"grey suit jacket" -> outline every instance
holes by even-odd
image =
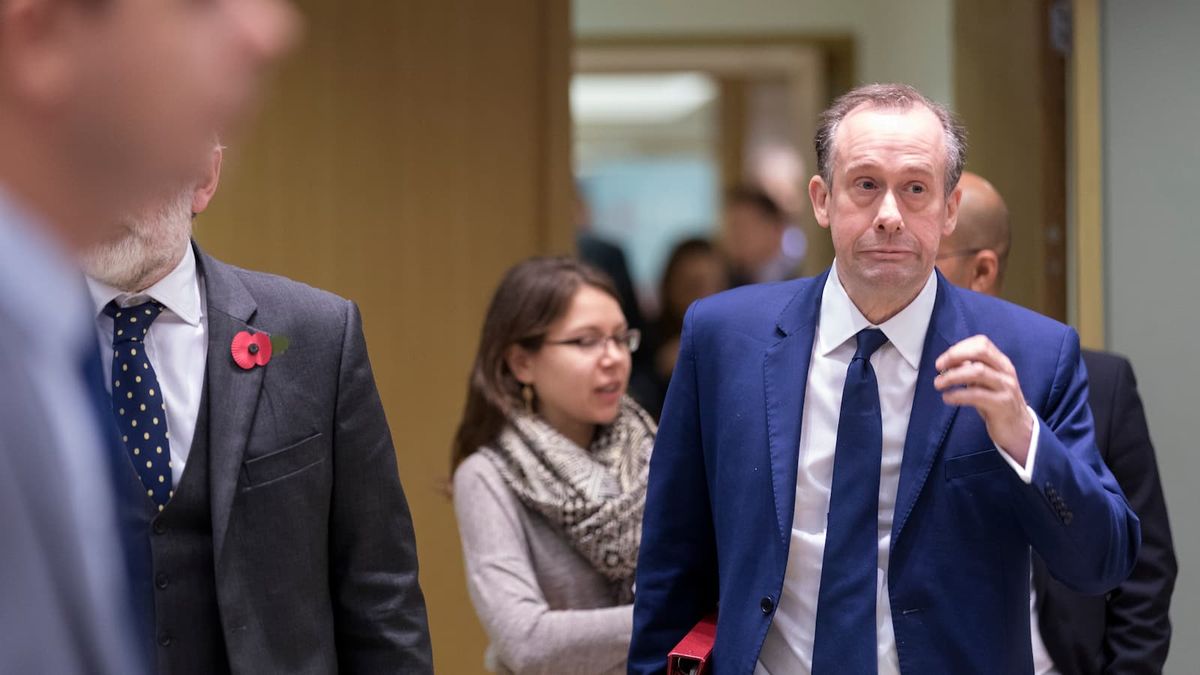
[[[209,326],[209,346],[205,387],[209,388],[210,487],[217,596],[230,663],[235,673],[432,673],[425,602],[418,584],[415,540],[409,510],[400,484],[391,437],[369,363],[358,309],[352,302],[293,281],[226,265],[197,250],[198,266],[205,280]],[[290,349],[274,356],[266,366],[245,370],[235,364],[229,348],[239,331],[260,331],[290,339]]]

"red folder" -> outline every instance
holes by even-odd
[[[706,675],[711,672],[710,660],[715,640],[717,614],[712,613],[700,621],[675,647],[668,655],[668,675]]]

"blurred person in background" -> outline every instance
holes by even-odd
[[[726,222],[723,246],[731,267],[731,286],[787,280],[798,277],[806,248],[802,232],[797,228],[789,225],[787,215],[774,199],[761,189],[749,186],[738,186],[727,194],[725,212]]]
[[[1132,573],[1126,581],[1105,595],[1085,595],[1073,591],[1050,575],[1044,562],[1035,552],[1033,559],[1030,611],[1035,675],[1099,675],[1103,673],[1161,673],[1169,651],[1172,630],[1168,612],[1178,570],[1168,516],[1154,450],[1132,367],[1127,359],[1114,354],[1084,349],[1081,354],[1088,373],[1089,403],[1095,422],[1096,442],[1102,458],[1115,477],[1141,523],[1142,547]],[[941,241],[936,265],[951,283],[988,295],[1001,294],[1011,242],[1009,211],[1001,195],[986,179],[967,171],[961,178],[962,197],[956,230]]]
[[[293,281],[229,266],[202,252],[191,238],[194,217],[206,210],[218,187],[223,149],[209,147],[206,169],[184,184],[161,184],[160,195],[123,219],[115,236],[89,249],[85,258],[96,333],[105,360],[105,382],[112,395],[109,411],[122,435],[127,481],[141,497],[139,526],[151,552],[155,623],[146,635],[157,643],[158,672],[205,675],[270,672],[429,673],[432,669],[425,603],[418,583],[416,547],[410,513],[398,478],[395,450],[372,374],[358,308],[352,302]]]
[[[708,239],[694,238],[682,241],[673,248],[666,264],[660,286],[660,312],[656,326],[655,373],[660,396],[652,413],[657,417],[661,412],[661,408],[677,358],[685,313],[693,302],[725,290],[729,288],[729,274],[724,259],[716,247]]]
[[[622,247],[599,236],[593,230],[591,211],[580,188],[577,184],[574,201],[577,255],[581,260],[608,275],[611,280],[623,312],[631,329],[637,330],[642,334],[643,348],[633,355],[633,363],[628,394],[643,407],[652,410],[660,404],[653,362],[655,345],[654,336],[642,312],[638,296],[628,267],[627,258]]]
[[[487,662],[501,673],[624,673],[631,632],[633,587],[649,459],[656,431],[654,420],[625,394],[640,334],[629,326],[611,282],[602,273],[579,261],[565,258],[536,258],[516,265],[501,281],[487,312],[452,453],[453,497],[465,557],[468,588],[479,618],[490,639]]]
[[[150,619],[150,599],[132,585],[148,573],[147,554],[126,518],[139,495],[122,489],[127,471],[108,413],[101,372],[82,280],[74,264],[75,254],[103,237],[122,212],[150,194],[154,182],[187,175],[196,168],[197,151],[210,143],[212,129],[229,129],[248,111],[266,68],[286,50],[295,35],[296,17],[282,0],[213,0],[204,4],[150,0],[0,0],[0,336],[0,378],[6,390],[0,415],[0,673],[140,673],[150,664],[149,643],[138,644],[137,636]]]

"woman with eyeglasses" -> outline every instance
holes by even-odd
[[[508,271],[491,300],[468,388],[467,402],[453,446],[453,497],[464,553],[470,595],[491,643],[485,661],[501,673],[624,673],[632,626],[633,586],[650,455],[656,430],[653,420],[625,395],[639,332],[629,329],[611,283],[602,273],[572,258],[535,258]]]

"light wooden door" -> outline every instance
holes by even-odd
[[[211,211],[198,219],[197,236],[206,250],[233,264],[282,274],[351,298],[361,305],[372,362],[395,440],[401,476],[415,517],[422,581],[429,607],[437,672],[481,673],[485,640],[467,596],[453,511],[441,489],[449,476],[449,444],[458,418],[485,305],[502,272],[517,260],[538,253],[569,250],[571,243],[568,83],[570,33],[567,0],[350,2],[306,0],[298,3],[308,19],[305,45],[283,71],[256,127],[227,151],[225,176]]]

